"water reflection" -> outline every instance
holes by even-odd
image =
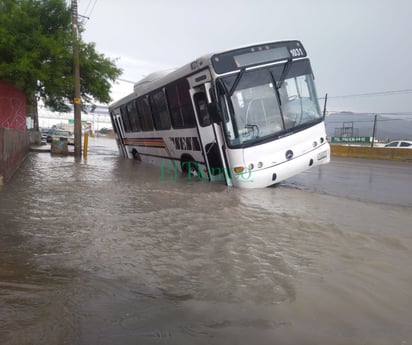
[[[0,247],[0,337],[5,344],[159,344],[202,344],[253,343],[264,344],[367,343],[376,344],[399,343],[412,339],[412,333],[408,323],[412,316],[411,267],[403,265],[411,258],[410,214],[407,208],[351,201],[283,186],[258,191],[233,189],[203,182],[161,184],[158,169],[119,158],[113,141],[92,140],[88,161],[74,162],[73,158],[51,157],[46,154],[33,154],[13,179],[0,193],[1,242]]]

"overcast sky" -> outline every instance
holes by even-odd
[[[406,0],[209,0],[205,1],[185,0],[79,0],[79,14],[89,16],[82,39],[87,42],[95,42],[97,51],[111,58],[118,58],[117,65],[123,69],[122,79],[137,81],[146,75],[156,71],[179,67],[205,54],[256,43],[290,39],[301,40],[311,60],[319,97],[323,97],[326,92],[329,96],[329,110],[342,110],[385,113],[392,112],[412,112],[412,0]],[[121,82],[112,91],[112,98],[116,100],[132,92],[133,85]],[[400,90],[409,90],[396,95],[390,93],[378,96],[336,97],[340,96]]]

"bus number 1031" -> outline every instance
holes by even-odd
[[[295,49],[291,49],[290,52],[292,56],[292,57],[296,58],[294,57],[300,57],[305,55],[302,49],[300,48],[293,48]]]

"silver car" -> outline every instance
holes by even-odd
[[[400,140],[396,141],[393,141],[385,145],[385,147],[392,148],[411,148],[412,150],[412,141]]]
[[[51,135],[51,141],[68,141],[66,142],[70,145],[74,145],[74,136],[72,132],[65,130],[64,130],[57,129],[53,131]]]

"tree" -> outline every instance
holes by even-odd
[[[37,97],[41,98],[47,106],[56,111],[69,111],[73,98],[73,64],[71,10],[67,6],[64,0],[0,0],[0,80],[8,80],[24,91],[28,100],[28,105],[37,105]],[[81,97],[83,106],[95,101],[102,103],[110,103],[110,81],[114,81],[122,72],[116,66],[114,61],[97,52],[94,43],[86,43],[80,40]],[[83,32],[81,24],[78,31]]]

